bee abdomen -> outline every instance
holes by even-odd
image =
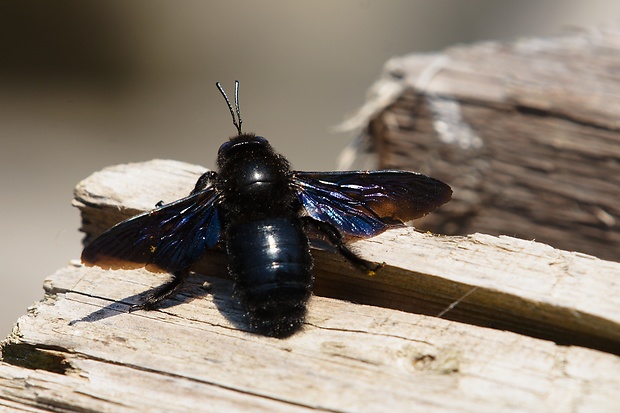
[[[310,297],[313,280],[311,274],[312,260],[309,250],[309,243],[297,217],[271,218],[253,222],[232,224],[227,227],[227,247],[229,258],[229,270],[235,280],[235,292],[246,309],[251,327],[261,333],[278,337],[288,336],[300,328],[306,312],[306,304]]]

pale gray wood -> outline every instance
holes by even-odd
[[[620,264],[601,260],[583,254],[564,252],[536,242],[477,234],[466,237],[445,237],[419,233],[410,228],[404,228],[353,244],[366,258],[388,264],[373,278],[351,269],[344,260],[331,252],[315,251],[316,294],[407,311],[435,315],[442,313],[454,303],[459,303],[441,316],[446,318],[482,325],[488,325],[562,342],[573,343],[620,353],[620,306],[619,291]],[[171,201],[187,195],[203,169],[173,161],[156,161],[110,167],[81,182],[76,189],[76,203],[85,218],[82,230],[90,236],[99,234],[97,215],[113,217],[108,226],[126,217],[127,211],[118,207],[118,203],[127,202],[133,213],[151,208],[159,200]],[[199,272],[226,277],[225,261],[221,254],[213,254],[195,266]],[[106,201],[108,192],[126,201]]]
[[[67,367],[64,374],[0,364],[0,397],[13,403],[37,406],[52,406],[59,411],[139,412],[152,411],[266,411],[407,412],[420,409],[431,412],[489,412],[506,411],[549,412],[612,411],[620,401],[618,393],[620,361],[618,356],[579,347],[563,347],[547,341],[446,320],[319,297],[312,298],[304,330],[285,341],[246,333],[237,325],[241,312],[231,298],[231,282],[211,277],[192,276],[190,289],[159,311],[126,313],[134,295],[165,280],[165,275],[155,275],[142,270],[112,271],[72,266],[60,270],[46,281],[47,298],[22,317],[4,350],[19,351],[19,345],[39,355],[52,354]],[[200,283],[207,280],[211,294],[200,292]]]
[[[108,271],[75,263],[45,280],[45,298],[19,320],[12,335],[4,342],[0,370],[0,406],[28,411],[169,412],[195,411],[344,412],[424,411],[431,412],[495,412],[499,411],[550,412],[613,411],[620,403],[619,311],[620,265],[582,254],[561,251],[536,242],[477,234],[467,237],[447,237],[415,232],[412,228],[401,228],[353,245],[366,258],[387,264],[373,278],[360,274],[332,252],[315,250],[316,293],[356,301],[352,302],[313,296],[303,331],[282,341],[247,333],[242,311],[232,295],[232,282],[226,279],[225,259],[218,254],[200,264],[181,292],[156,311],[127,313],[145,291],[166,281],[168,276],[141,270]],[[76,203],[88,219],[82,227],[92,235],[102,226],[95,221],[101,215],[113,223],[129,214],[123,205],[131,205],[131,214],[152,207],[160,200],[169,201],[187,195],[204,169],[176,162],[159,160],[107,168],[80,183],[76,191]],[[542,328],[550,329],[553,336],[572,340],[574,345],[562,346],[552,341],[529,337]],[[448,317],[501,327],[496,329],[443,319]],[[502,331],[505,325],[525,334]],[[443,317],[415,314],[418,310]]]

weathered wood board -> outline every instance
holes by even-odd
[[[20,320],[14,335],[4,349],[4,358],[18,365],[22,357],[39,362],[24,369],[0,363],[0,396],[9,402],[68,411],[128,412],[163,411],[287,411],[375,412],[421,409],[432,412],[451,411],[493,412],[500,411],[613,411],[620,401],[618,396],[620,356],[574,346],[566,346],[510,333],[430,317],[316,297],[312,301],[305,330],[289,339],[281,340],[253,335],[242,331],[241,310],[233,303],[230,281],[209,277],[192,276],[190,289],[159,311],[127,313],[128,307],[143,290],[164,280],[144,271],[103,271],[95,268],[67,267],[46,281],[47,298]],[[209,295],[199,287],[205,279],[209,284]]]
[[[405,227],[353,245],[366,258],[387,264],[374,278],[359,274],[331,251],[315,251],[316,294],[338,298],[313,297],[304,330],[285,341],[247,333],[242,310],[235,302],[221,253],[199,265],[184,289],[157,311],[126,313],[145,291],[164,282],[167,276],[143,271],[106,271],[74,265],[60,270],[45,282],[46,297],[19,320],[13,334],[5,341],[0,366],[0,408],[27,411],[97,411],[101,412],[164,411],[328,411],[332,412],[413,411],[544,411],[565,412],[614,411],[620,403],[620,264],[577,253],[561,251],[536,242],[478,234],[467,237],[433,236]],[[79,184],[75,196],[85,219],[83,229],[92,235],[131,213],[150,208],[160,200],[169,201],[188,194],[202,168],[171,161],[155,161],[105,169]],[[98,217],[109,221],[103,226]]]
[[[513,43],[491,42],[455,46],[436,53],[411,55],[395,58],[386,63],[382,77],[375,84],[365,106],[344,126],[364,132],[355,144],[377,153],[379,168],[398,168],[425,173],[449,183],[454,189],[453,201],[435,214],[429,215],[424,227],[434,232],[455,235],[479,232],[495,235],[507,234],[526,239],[534,239],[565,250],[576,250],[614,261],[620,260],[620,90],[620,27],[579,31],[548,39],[524,39]]]

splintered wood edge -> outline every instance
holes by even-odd
[[[582,345],[618,353],[620,346],[620,304],[614,299],[620,291],[620,264],[577,253],[558,250],[544,244],[502,236],[496,237],[477,233],[466,237],[449,237],[418,233],[411,228],[399,228],[370,239],[355,242],[352,247],[366,258],[386,265],[372,278],[353,270],[340,256],[323,251],[314,251],[316,284],[315,294],[411,312],[416,312],[481,325],[488,325],[563,343]],[[97,235],[111,225],[136,213],[150,209],[159,201],[169,202],[188,195],[204,168],[173,161],[155,160],[148,162],[109,167],[80,182],[75,192],[75,205],[82,211],[84,232],[89,236]],[[214,253],[215,259],[206,259],[196,265],[195,271],[226,277],[223,256]]]

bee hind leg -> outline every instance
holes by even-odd
[[[134,305],[129,308],[129,312],[140,310],[153,310],[160,302],[169,297],[176,291],[187,277],[190,271],[186,269],[174,272],[172,280],[152,290],[142,302]]]
[[[316,220],[307,216],[305,217],[301,217],[304,228],[313,228],[317,230],[322,234],[326,236],[328,240],[348,262],[363,272],[369,275],[374,275],[378,269],[384,266],[384,263],[377,264],[366,260],[357,255],[357,254],[345,245],[343,236],[341,233],[336,227],[329,223]]]

